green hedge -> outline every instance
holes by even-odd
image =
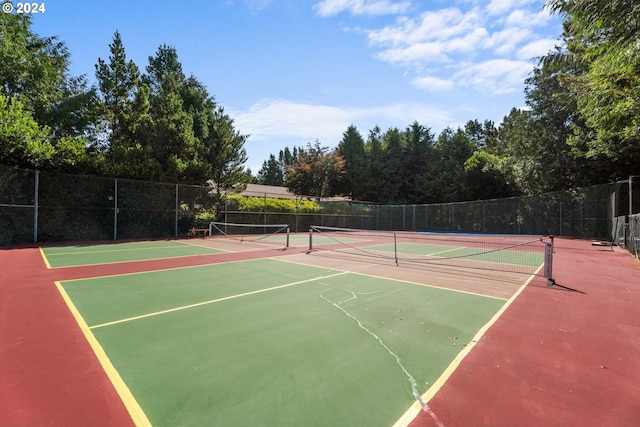
[[[264,212],[307,213],[318,212],[323,209],[319,204],[313,201],[298,199],[283,199],[233,195],[227,196],[227,210],[232,211],[255,212]]]

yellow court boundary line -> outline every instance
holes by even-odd
[[[454,359],[441,375],[421,397],[421,400],[428,405],[429,402],[442,387],[455,371],[465,358],[475,346],[486,332],[502,315],[507,309],[523,291],[540,270],[539,267],[535,274],[532,274],[496,313],[476,334],[472,339]],[[419,401],[415,401],[412,405],[400,418],[392,427],[407,427],[417,416],[423,409]]]
[[[101,365],[129,413],[133,421],[137,427],[152,427],[151,423],[131,392],[109,359],[104,350],[95,337],[59,281],[55,281],[56,286],[75,319]]]
[[[52,268],[45,253],[44,252],[43,247],[40,246],[39,249],[42,259],[43,259],[47,269],[52,269]]]

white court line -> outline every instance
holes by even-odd
[[[348,274],[348,272],[339,272],[334,274],[307,279],[273,287],[220,298],[174,308],[146,314],[113,321],[100,324],[89,327],[89,329],[94,329],[113,325],[150,317],[188,309],[214,303],[238,298],[284,288],[306,283],[330,278],[342,275]]]
[[[444,281],[452,281],[457,283],[461,282],[466,283],[474,283],[474,284],[478,283],[478,281],[474,279],[460,279],[457,277],[450,277],[438,276],[435,278]]]
[[[462,246],[460,247],[454,247],[453,249],[449,249],[435,252],[431,253],[425,254],[425,256],[436,256],[445,253],[455,251],[466,248],[467,247]]]

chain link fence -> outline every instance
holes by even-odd
[[[625,239],[626,247],[637,259],[640,259],[640,214],[630,215],[625,232],[626,231]]]
[[[250,224],[289,224],[293,232],[307,232],[312,225],[378,230],[441,231],[516,234],[555,235],[605,240],[628,246],[627,237],[631,232],[629,215],[640,212],[640,185],[633,185],[633,176],[624,181],[536,195],[481,201],[420,205],[376,205],[358,202],[318,200],[319,209],[310,211],[296,208],[289,212],[269,212],[266,207],[261,211],[237,211],[224,204],[216,206],[209,187],[148,182],[100,177],[56,174],[0,166],[0,245],[12,245],[40,241],[69,241],[187,237],[190,229],[207,227],[210,220]],[[273,195],[266,192],[260,196],[266,198]],[[282,197],[281,192],[273,197]]]
[[[169,184],[100,177],[57,174],[11,168],[0,166],[0,245],[10,245],[46,241],[70,241],[160,238],[180,237],[188,234],[188,230],[196,225],[198,212],[213,210],[213,198],[209,195],[210,187]]]
[[[378,230],[396,230],[419,231],[423,230],[497,233],[512,234],[546,234],[612,240],[613,219],[622,212],[626,213],[629,201],[628,181],[619,182],[537,195],[478,201],[421,205],[375,205],[363,203],[336,201],[317,201],[321,207],[320,212],[308,213],[242,212],[230,210],[224,211],[227,222],[258,223],[290,223],[293,231],[307,231],[309,225],[317,225]],[[634,209],[640,209],[640,193],[634,199]]]

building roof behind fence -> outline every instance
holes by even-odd
[[[243,192],[239,193],[244,196],[265,197],[270,197],[284,199],[295,199],[300,197],[292,193],[285,187],[274,186],[255,184],[247,184],[246,188]]]

